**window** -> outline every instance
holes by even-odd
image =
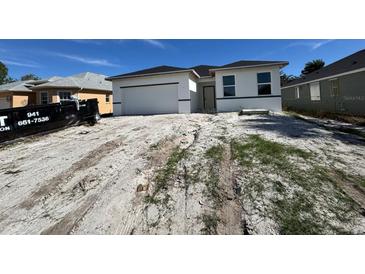
[[[258,95],[267,95],[271,94],[271,73],[269,72],[263,72],[261,73],[257,73],[258,92]]]
[[[316,83],[311,83],[310,86],[310,92],[311,100],[314,101],[320,101],[320,86],[319,82],[314,82]]]
[[[70,100],[71,98],[71,92],[61,92],[57,93],[59,94],[60,101]]]
[[[48,92],[41,92],[40,96],[41,95],[40,101],[41,99],[41,104],[47,104],[49,103]]]
[[[295,94],[294,95],[295,99],[299,99],[300,97],[300,87],[298,86],[299,87],[295,87]]]
[[[234,75],[231,75],[227,76],[223,76],[223,85],[224,97],[229,96],[235,96],[235,77]]]
[[[330,93],[331,97],[334,97],[339,95],[339,80],[337,79],[332,79],[330,80],[331,86],[331,91]]]
[[[106,94],[106,103],[109,103],[110,101],[110,94]]]

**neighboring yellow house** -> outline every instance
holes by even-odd
[[[27,105],[36,104],[36,94],[29,89],[32,86],[31,81],[17,81],[9,84],[0,85],[0,109],[12,108],[17,107],[22,107]]]
[[[81,99],[90,99],[97,98],[99,106],[99,111],[101,115],[109,115],[113,113],[112,85],[110,81],[105,81],[106,76],[89,72],[86,72],[75,75],[61,78],[31,87],[29,88],[36,93],[36,103],[41,104],[56,103],[65,100],[71,99],[71,96]]]

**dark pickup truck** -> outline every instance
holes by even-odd
[[[0,143],[6,141],[29,135],[52,130],[78,124],[87,123],[94,125],[100,118],[97,99],[90,99],[88,100],[74,100],[64,101],[60,103],[56,103],[43,105],[35,105],[23,107],[6,109],[0,109]]]

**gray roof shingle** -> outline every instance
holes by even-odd
[[[240,61],[232,63],[221,66],[205,65],[200,65],[188,68],[168,66],[162,65],[164,66],[159,66],[150,68],[128,73],[112,76],[105,79],[109,80],[121,78],[127,78],[137,76],[157,74],[161,74],[174,72],[185,71],[190,71],[188,70],[194,71],[201,77],[210,76],[210,70],[228,69],[229,68],[238,67],[261,66],[275,64],[287,65],[289,63],[285,61]]]
[[[172,72],[179,71],[183,71],[187,70],[186,68],[176,67],[171,66],[167,66],[163,65],[164,66],[158,66],[150,68],[132,72],[118,75],[109,77],[108,76],[107,80],[110,80],[115,78],[133,76],[137,76],[149,74],[155,74]]]
[[[357,52],[339,60],[324,67],[318,70],[304,76],[296,80],[290,82],[282,87],[294,86],[303,83],[321,79],[322,78],[330,77],[339,74],[363,68],[365,68],[365,49]]]
[[[243,60],[239,61],[227,64],[220,67],[218,68],[226,68],[241,67],[260,66],[264,65],[277,64],[281,64],[286,65],[289,63],[286,61],[256,61],[246,60]]]
[[[103,90],[112,91],[112,83],[105,80],[106,76],[104,75],[87,72],[78,74],[67,77],[57,79],[57,78],[52,79],[55,81],[49,82],[32,87],[33,90],[39,89],[50,88],[73,88],[82,89],[99,90]]]
[[[16,81],[14,82],[1,85],[0,86],[0,92],[15,91],[26,92],[30,92],[32,91],[28,88],[31,86],[32,86],[31,81]]]

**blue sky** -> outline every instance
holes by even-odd
[[[87,71],[104,74],[109,76],[160,65],[166,65],[186,67],[202,64],[221,65],[240,60],[283,60],[291,63],[283,70],[289,74],[298,75],[306,62],[320,57],[328,64],[357,51],[365,48],[365,40],[234,40],[155,40],[151,39],[131,40],[121,39],[123,40],[0,40],[0,60],[8,66],[10,77],[19,78],[26,73],[33,73],[41,77],[60,76],[66,76]]]

